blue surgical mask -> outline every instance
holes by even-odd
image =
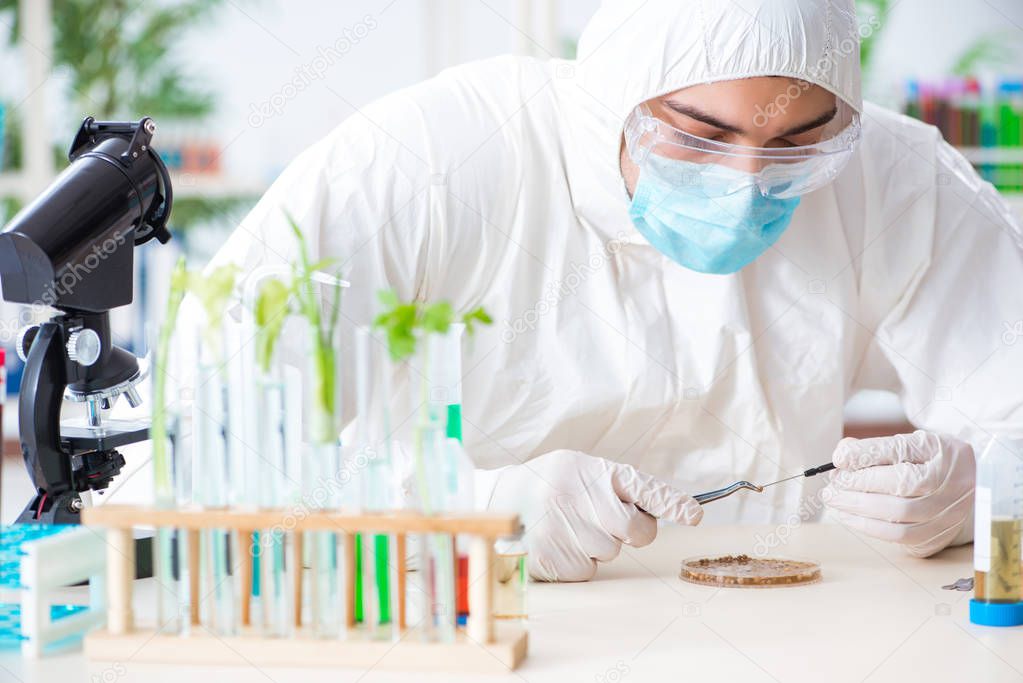
[[[643,162],[630,207],[630,216],[637,229],[651,245],[680,265],[702,273],[727,274],[736,272],[753,261],[775,243],[788,226],[800,197],[785,198],[765,197],[754,182],[741,183],[748,173],[717,164],[701,164],[649,155]]]

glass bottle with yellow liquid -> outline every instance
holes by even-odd
[[[970,604],[970,618],[973,623],[994,626],[1011,626],[1023,624],[1023,583],[1021,537],[1023,533],[1023,435],[1014,438],[999,436],[992,439],[977,463],[974,546],[975,595]]]

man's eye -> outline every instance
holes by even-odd
[[[720,142],[725,142],[725,134],[719,131],[701,131],[697,132],[681,131],[675,131],[675,137],[683,140],[689,137],[693,137]]]
[[[816,144],[820,142],[823,136],[818,132],[812,132],[786,138],[786,141],[790,144],[787,146],[807,146]]]

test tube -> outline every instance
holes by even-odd
[[[492,574],[494,583],[493,588],[494,603],[493,610],[494,618],[501,620],[525,620],[527,616],[527,608],[526,595],[528,582],[527,555],[523,537],[520,535],[498,540],[495,544],[495,565]]]
[[[974,543],[975,595],[970,604],[970,620],[978,624],[996,626],[1023,625],[1023,576],[1021,572],[1021,536],[1023,530],[1023,436],[997,436],[989,442],[977,464],[974,528]]]
[[[340,636],[345,626],[343,618],[344,610],[343,596],[340,587],[345,579],[338,546],[339,536],[331,531],[316,531],[305,533],[308,568],[309,622],[313,636],[324,638],[335,638]],[[334,509],[339,507],[336,480],[340,467],[339,445],[335,442],[326,444],[306,444],[305,453],[304,492],[303,499],[308,506],[315,509]]]
[[[242,396],[246,426],[242,433],[256,436],[256,458],[247,453],[243,463],[246,496],[244,502],[271,509],[279,509],[295,501],[299,485],[295,483],[301,469],[290,461],[301,456],[300,431],[293,423],[300,419],[299,412],[293,408],[301,405],[301,371],[282,361],[279,341],[269,359],[260,355],[271,347],[255,343],[241,344],[245,370],[239,379],[245,388]],[[252,583],[253,619],[265,636],[290,636],[294,623],[288,577],[287,536],[280,527],[258,531],[253,544]],[[256,268],[246,278],[243,285],[243,339],[262,341],[256,314],[261,289],[268,280],[287,278],[290,274],[289,265],[270,264]],[[299,339],[306,322],[287,315],[282,323],[279,339]]]
[[[315,509],[336,509],[340,507],[342,486],[341,449],[335,411],[330,408],[323,393],[333,387],[335,393],[340,385],[334,376],[320,376],[326,372],[333,373],[339,352],[337,348],[323,348],[317,336],[317,331],[307,331],[307,344],[310,349],[307,378],[309,387],[305,421],[308,432],[308,442],[303,450],[302,479],[304,504]],[[346,628],[344,596],[340,589],[346,579],[343,575],[344,563],[340,561],[339,535],[329,531],[315,531],[305,534],[309,572],[309,622],[314,636],[324,638],[338,638]],[[335,407],[340,403],[336,394],[330,400]],[[324,358],[331,355],[335,361],[325,362]]]
[[[229,500],[228,494],[230,447],[228,420],[228,386],[221,366],[213,358],[203,359],[200,351],[194,407],[194,424],[196,433],[195,474],[196,499],[203,505],[211,507],[226,507]],[[233,635],[236,630],[236,617],[230,553],[232,532],[226,529],[210,529],[202,533],[201,560],[206,586],[204,594],[213,596],[208,603],[207,622],[217,635]]]
[[[152,353],[152,410],[153,494],[157,507],[171,507],[191,503],[191,470],[189,454],[191,433],[191,404],[186,400],[182,382],[174,378],[181,375],[180,343],[175,346],[171,328],[163,330],[154,325],[147,328],[147,337],[160,348]],[[187,546],[180,531],[162,526],[155,533],[153,540],[153,577],[157,586],[157,618],[160,631],[167,633],[187,633],[190,625],[188,604],[194,598],[189,595]],[[172,364],[175,369],[173,375],[168,369]],[[162,330],[167,336],[161,339]]]
[[[457,348],[445,340],[443,336],[434,334],[422,339],[410,369],[410,382],[413,386],[412,401],[418,404],[415,421],[415,447],[417,488],[423,512],[429,514],[451,511],[459,505],[458,492],[452,485],[458,479],[453,474],[455,465],[452,444],[458,445],[456,440],[447,438],[446,420],[451,392],[451,376],[452,350]],[[457,563],[454,539],[450,534],[428,534],[420,537],[418,543],[426,593],[421,616],[423,638],[430,641],[453,642],[455,638],[457,614]]]
[[[390,385],[393,369],[385,342],[366,327],[359,327],[355,334],[357,427],[355,440],[356,448],[352,458],[353,470],[359,472],[358,506],[364,510],[383,511],[399,508],[400,483],[392,457],[391,442]],[[357,602],[356,617],[370,638],[388,640],[399,637],[397,618],[393,611],[399,606],[396,538],[389,534],[358,534],[356,598]]]
[[[461,355],[465,324],[453,323],[447,333],[435,337],[436,352],[431,359],[435,366],[433,371],[434,383],[431,393],[431,400],[436,404],[445,422],[444,433],[446,438],[444,464],[445,472],[446,510],[452,512],[471,512],[474,498],[473,491],[473,465],[462,447],[462,372]],[[468,539],[458,535],[455,539],[455,575],[456,579],[455,598],[456,623],[461,626],[467,625],[470,611],[469,598],[469,576]]]
[[[289,447],[288,428],[285,410],[287,404],[285,383],[280,368],[275,366],[267,373],[259,373],[256,382],[257,428],[260,452],[258,463],[251,463],[253,469],[261,473],[258,489],[258,504],[266,508],[281,508],[288,502],[287,487],[289,472],[287,455]],[[283,637],[290,634],[293,620],[288,618],[291,592],[286,577],[286,557],[285,536],[282,529],[264,529],[259,534],[257,552],[253,563],[255,575],[253,585],[258,587],[259,620],[266,635]]]

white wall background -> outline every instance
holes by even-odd
[[[342,3],[307,0],[288,2],[231,0],[219,14],[218,21],[189,37],[182,47],[183,57],[220,92],[221,106],[214,124],[225,143],[234,140],[225,156],[231,173],[243,174],[257,167],[264,176],[274,174],[281,166],[352,113],[357,108],[391,91],[420,81],[455,63],[531,48],[541,55],[544,51],[523,34],[537,34],[537,44],[545,40],[523,20],[521,3],[513,0],[348,0]],[[554,19],[563,35],[576,36],[598,0],[560,1]],[[261,118],[253,108],[272,100],[279,104],[289,83],[314,69],[321,76],[283,105],[283,111],[254,126]],[[323,70],[323,52],[339,41],[351,49]],[[541,24],[542,2],[534,2],[535,22]],[[363,38],[344,42],[346,37],[360,36],[368,25],[374,25]],[[522,33],[515,26],[527,26]]]
[[[225,156],[231,173],[270,175],[359,107],[380,96],[433,75],[441,66],[529,48],[543,54],[523,32],[542,44],[545,38],[522,17],[522,3],[515,0],[347,0],[343,3],[320,0],[230,0],[212,23],[182,44],[182,58],[220,92],[221,106],[213,126],[225,143],[234,140]],[[982,34],[1001,31],[1016,49],[1005,72],[1023,75],[1023,2],[1019,0],[900,0],[886,17],[868,90],[877,99],[891,99],[907,76],[942,77],[967,46]],[[301,68],[312,66],[318,47],[331,45],[366,19],[371,16],[378,25],[308,88],[286,103],[283,112],[255,128],[247,123],[254,104],[270,101]],[[559,36],[574,41],[600,0],[559,0],[554,18]],[[539,0],[532,1],[534,13],[543,12]]]
[[[216,92],[220,101],[216,115],[204,125],[184,130],[164,121],[159,135],[197,134],[214,138],[226,147],[223,161],[230,178],[262,187],[296,154],[322,136],[359,107],[391,91],[426,79],[445,66],[504,53],[561,54],[561,41],[574,41],[601,0],[227,0],[210,21],[182,39],[177,57],[203,84]],[[866,92],[876,100],[893,102],[906,77],[941,78],[965,48],[980,36],[998,31],[1012,48],[1004,73],[1023,76],[1023,0],[895,0],[884,27]],[[0,49],[0,97],[17,103],[27,92],[18,48]],[[58,74],[49,85],[54,135],[62,142],[71,140],[73,123],[85,113],[59,108],[62,80]],[[279,98],[291,93],[279,111],[261,121],[251,113],[262,104]],[[322,51],[348,37],[347,50],[323,68]],[[309,86],[296,94],[285,90],[304,70]]]

